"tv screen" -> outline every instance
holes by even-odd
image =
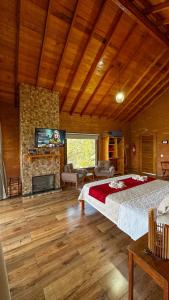
[[[65,140],[65,131],[63,130],[54,129],[40,128],[35,128],[35,146],[38,147],[60,147],[64,146]]]

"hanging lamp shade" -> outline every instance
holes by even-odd
[[[115,99],[118,104],[123,103],[123,102],[125,98],[125,96],[123,92],[121,91],[117,92],[117,94],[115,95]]]

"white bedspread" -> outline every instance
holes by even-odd
[[[106,198],[105,204],[95,199],[89,195],[89,188],[92,186],[98,185],[109,182],[113,179],[111,178],[103,180],[86,184],[83,188],[79,196],[78,200],[85,200],[113,222],[123,231],[129,235],[132,239],[136,240],[148,231],[148,208],[157,208],[163,199],[165,195],[169,193],[169,182],[161,180],[157,180],[138,186],[119,192],[108,195]],[[131,175],[127,175],[116,177],[121,180],[133,176],[133,174],[129,174]]]

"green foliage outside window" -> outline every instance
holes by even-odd
[[[67,139],[67,159],[68,163],[73,163],[73,167],[76,168],[82,168],[91,167],[95,166],[96,148],[95,141],[94,139]]]

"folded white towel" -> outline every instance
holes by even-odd
[[[169,194],[167,194],[161,202],[157,210],[158,211],[158,215],[167,213],[168,211],[169,213]]]
[[[147,180],[147,176],[134,175],[133,174],[132,179],[140,181],[142,181],[142,182]]]
[[[109,183],[109,187],[113,188],[118,189],[125,187],[125,185],[123,181],[120,181],[114,180]]]

